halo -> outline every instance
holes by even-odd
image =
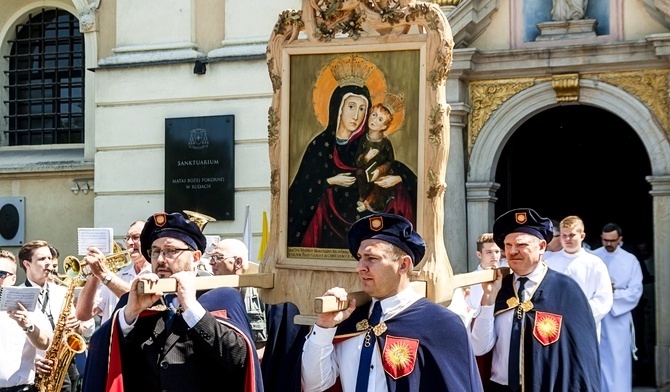
[[[398,131],[404,122],[405,112],[404,108],[400,110],[393,114],[393,119],[384,132],[384,135],[387,136]],[[371,98],[372,102],[371,107],[377,104],[383,103],[385,98],[386,92],[382,92],[375,95]]]
[[[351,53],[337,58],[331,61],[321,69],[313,90],[313,107],[316,118],[323,127],[327,126],[329,113],[329,105],[332,94],[338,85],[331,72],[330,67],[345,57],[350,57]],[[371,96],[373,96],[386,90],[386,84],[383,73],[375,66],[373,71],[367,80],[365,84],[367,86]],[[375,64],[365,58],[364,61],[374,66]]]

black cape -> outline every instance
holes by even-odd
[[[301,392],[301,360],[303,344],[311,328],[307,325],[298,325],[293,322],[295,316],[300,314],[298,308],[291,302],[268,306],[267,326],[268,337],[261,367],[265,392]]]
[[[105,392],[108,374],[112,324],[115,320],[114,316],[105,322],[95,331],[90,340],[82,387],[82,392]],[[198,292],[198,300],[207,311],[214,312],[221,310],[226,310],[226,319],[233,324],[244,334],[247,341],[253,343],[253,336],[239,292],[230,288],[219,288],[205,292]],[[252,368],[248,373],[253,379],[253,385],[256,392],[263,392],[263,385],[259,361],[255,350],[251,349],[248,366]],[[128,295],[127,293],[120,297],[114,313],[127,304]]]
[[[522,381],[527,391],[599,392],[601,387],[599,351],[595,323],[588,301],[580,287],[572,278],[547,268],[546,274],[530,299],[534,307],[525,314],[525,321],[523,335],[523,350],[525,360],[522,364]],[[515,307],[510,307],[506,302],[511,298],[516,298],[514,286],[514,274],[510,274],[503,279],[501,290],[496,297],[495,310],[496,315],[506,311],[514,311]],[[542,322],[544,317],[548,317],[552,320],[560,320],[560,330],[555,333],[547,333],[542,327],[548,324]],[[545,339],[545,344],[540,342],[540,338]]]
[[[409,373],[395,379],[386,370],[385,373],[389,392],[414,391],[452,391],[457,392],[482,391],[482,386],[468,334],[460,318],[449,310],[426,299],[422,298],[390,319],[384,321],[388,330],[376,339],[379,349],[384,349],[390,339],[405,338],[419,341],[413,368]],[[356,333],[356,325],[359,321],[367,319],[369,304],[358,307],[349,318],[338,326],[335,343],[344,336]],[[384,363],[385,370],[388,363]]]

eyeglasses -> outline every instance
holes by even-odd
[[[210,254],[210,260],[215,262],[224,261],[227,259],[232,258],[236,258],[236,256],[227,256],[216,254]]]
[[[5,271],[0,271],[0,279],[3,279],[9,276],[15,275],[13,273]]]
[[[173,260],[177,257],[184,251],[194,251],[190,248],[184,248],[180,249],[176,248],[172,248],[164,249],[155,248],[147,251],[149,257],[153,260],[159,259],[161,252],[165,259]]]
[[[126,236],[123,238],[125,242],[130,242],[132,240],[134,242],[138,242],[140,239],[140,235],[135,235],[131,236]]]

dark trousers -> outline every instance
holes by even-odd
[[[75,392],[79,391],[78,384],[79,377],[79,373],[77,369],[76,364],[72,361],[64,378],[63,385],[60,392]]]
[[[13,387],[0,388],[0,392],[31,392],[35,391],[35,389],[33,385],[23,384],[24,385],[12,386]]]
[[[485,390],[487,392],[515,392],[509,386],[496,383],[492,381],[489,381],[488,385]]]

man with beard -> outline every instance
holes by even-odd
[[[243,302],[238,292],[231,288],[221,288],[196,296],[196,269],[206,245],[206,239],[196,224],[177,213],[157,213],[150,217],[140,235],[141,250],[151,262],[153,273],[141,276],[132,282],[129,293],[121,298],[117,309],[105,326],[111,326],[109,349],[109,364],[99,363],[87,367],[86,377],[107,379],[104,390],[147,391],[210,391],[212,386],[212,375],[223,376],[227,391],[262,391],[259,366]],[[150,286],[162,278],[175,278],[177,288],[174,294],[153,293],[139,294],[138,289],[139,282]],[[102,258],[102,255],[89,251],[88,257]],[[84,390],[96,390],[97,386],[88,386],[85,381]]]
[[[634,353],[634,333],[632,311],[637,305],[642,295],[643,289],[643,275],[639,262],[635,256],[621,248],[620,244],[623,240],[622,229],[614,223],[608,223],[602,228],[601,238],[603,246],[595,250],[594,254],[602,259],[607,267],[611,281],[613,294],[613,305],[610,311],[602,321],[601,343],[602,375],[603,391],[630,391],[632,387],[632,360]]]

